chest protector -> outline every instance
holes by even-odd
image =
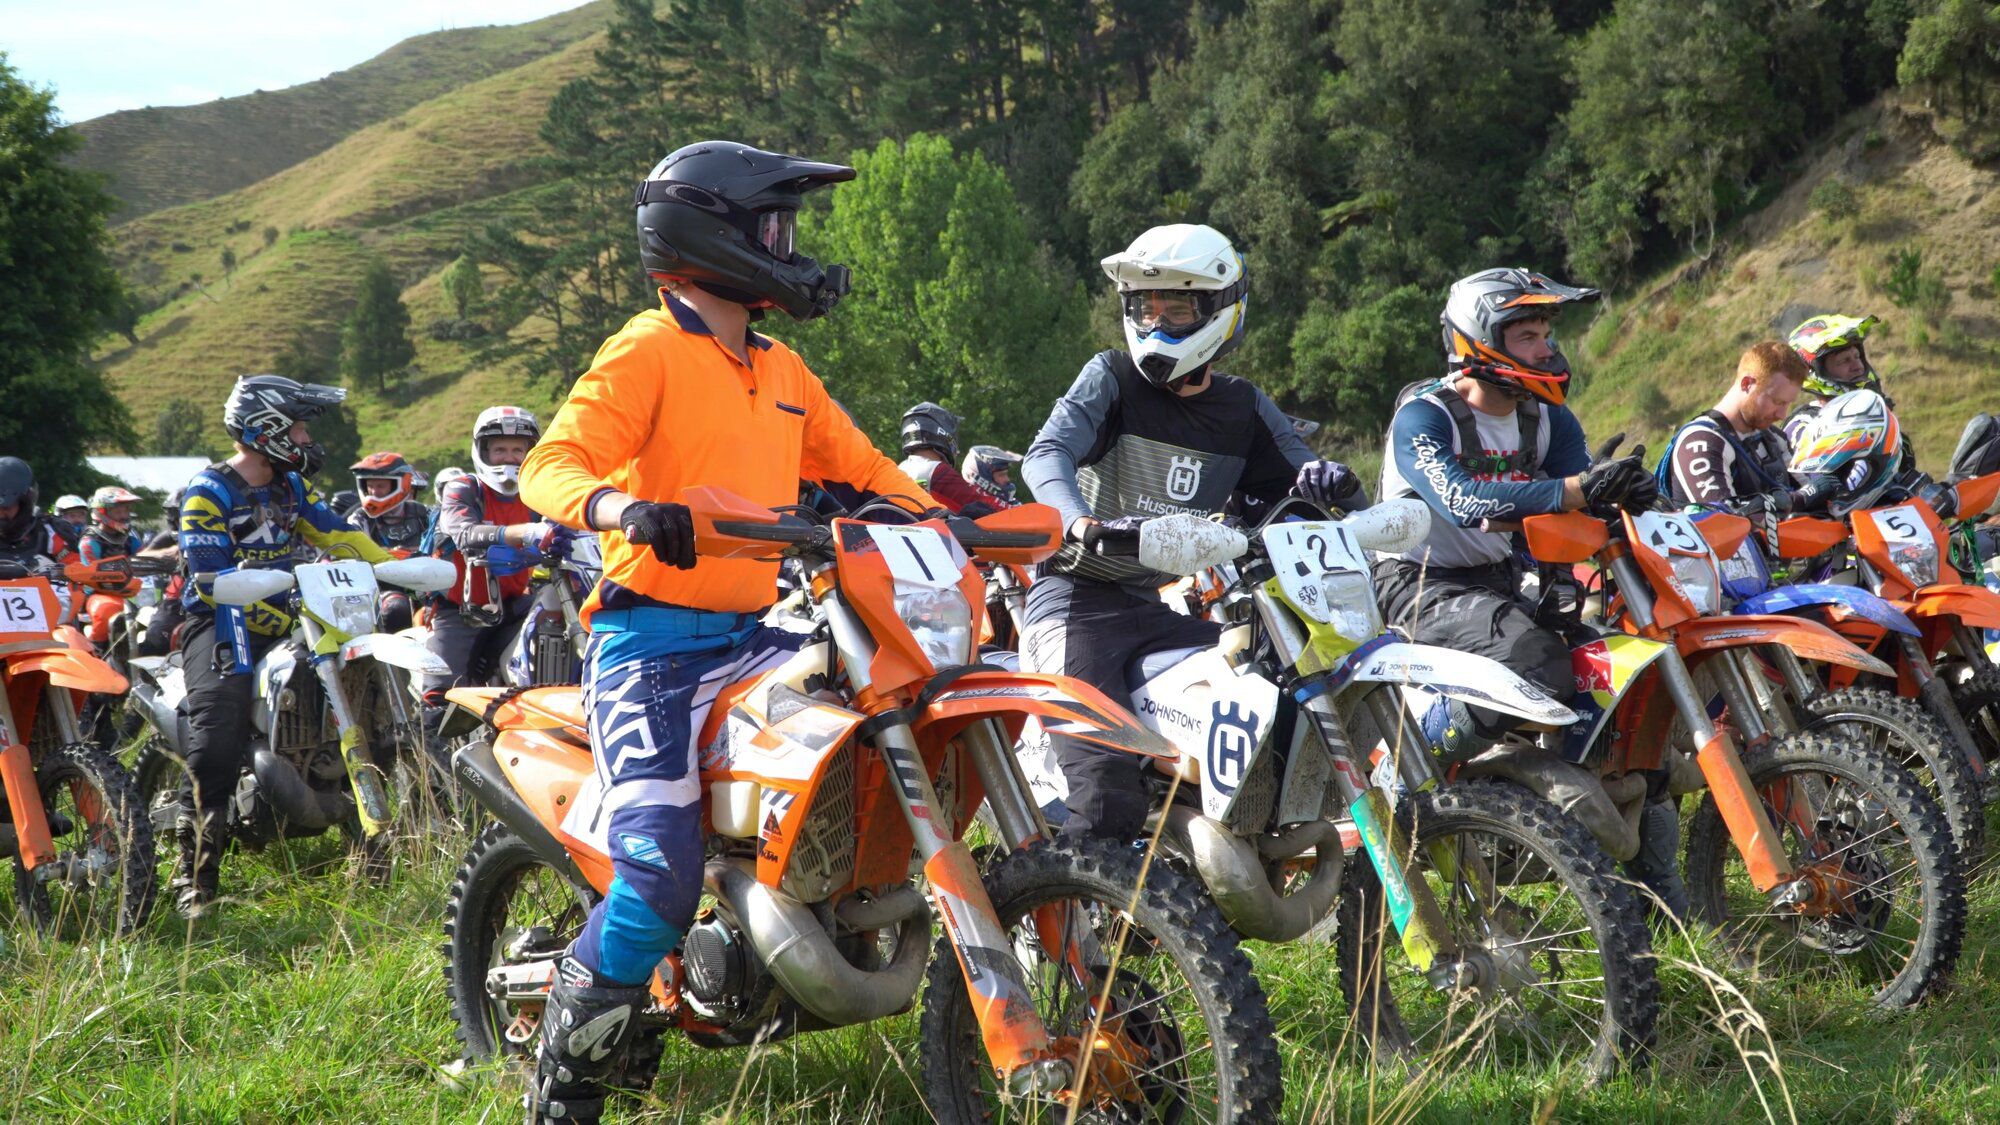
[[[1541,463],[1544,452],[1542,437],[1542,412],[1539,400],[1529,396],[1516,402],[1515,413],[1519,436],[1516,450],[1504,455],[1486,454],[1474,411],[1447,379],[1417,380],[1404,386],[1394,402],[1397,409],[1413,398],[1424,397],[1439,404],[1446,410],[1455,428],[1454,458],[1469,472],[1481,477],[1495,479],[1515,474],[1532,478]]]

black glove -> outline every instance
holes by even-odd
[[[1949,520],[1956,515],[1958,498],[1956,490],[1953,486],[1942,482],[1932,482],[1917,489],[1916,496],[1932,508],[1941,519]]]
[[[1821,511],[1843,490],[1840,478],[1831,474],[1813,474],[1799,487],[1780,494],[1789,498],[1790,504],[1789,510],[1803,512]]]
[[[636,501],[626,507],[620,517],[620,528],[629,542],[650,546],[656,560],[681,569],[692,569],[696,564],[694,529],[690,510],[684,504]]]
[[[1368,506],[1361,479],[1347,466],[1336,461],[1314,460],[1301,466],[1292,491],[1293,495],[1312,502],[1322,507],[1347,512],[1360,510]]]
[[[1125,516],[1106,521],[1081,521],[1081,527],[1075,525],[1080,521],[1073,521],[1071,528],[1066,531],[1066,537],[1069,541],[1078,543],[1089,551],[1099,551],[1100,542],[1108,538],[1122,547],[1136,549],[1138,529],[1147,519],[1139,516]],[[1131,554],[1132,549],[1123,549],[1112,553]]]
[[[1598,459],[1581,475],[1580,484],[1586,507],[1596,508],[1608,505],[1618,506],[1637,511],[1649,510],[1658,499],[1658,486],[1653,474],[1643,463],[1644,445],[1636,447],[1631,455],[1621,458],[1609,459],[1624,436],[1620,434],[1608,441],[1600,451]]]

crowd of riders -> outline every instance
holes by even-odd
[[[192,916],[216,898],[227,833],[222,811],[250,737],[251,667],[292,629],[294,607],[285,597],[247,607],[240,630],[219,628],[210,578],[237,567],[283,567],[317,552],[378,562],[421,552],[452,561],[457,578],[428,605],[384,604],[389,631],[426,621],[428,646],[450,670],[420,684],[428,728],[435,731],[448,688],[492,679],[531,605],[530,572],[488,565],[497,546],[547,555],[578,535],[600,535],[603,576],[585,604],[584,702],[609,816],[612,882],[563,958],[547,1004],[530,1103],[533,1120],[595,1121],[655,967],[689,932],[702,891],[702,811],[695,742],[720,689],[788,658],[802,638],[759,619],[776,595],[754,563],[701,556],[685,490],[706,484],[777,509],[809,497],[907,497],[916,517],[980,518],[1023,502],[1019,487],[1060,513],[1065,543],[1033,576],[1021,646],[1023,668],[1077,678],[1128,704],[1127,671],[1147,653],[1214,645],[1221,626],[1171,610],[1158,592],[1174,576],[1095,548],[1102,537],[1175,512],[1252,518],[1289,496],[1349,514],[1371,506],[1371,490],[1349,466],[1317,456],[1266,393],[1224,369],[1249,328],[1254,271],[1220,231],[1194,223],[1153,227],[1101,262],[1121,304],[1124,344],[1088,357],[1023,454],[963,440],[949,404],[921,401],[901,416],[901,464],[877,450],[796,353],[759,329],[769,309],[803,321],[832,313],[851,285],[847,270],[800,254],[792,235],[804,194],[854,178],[854,169],[715,141],[670,153],[637,188],[639,254],[659,297],[605,342],[547,428],[517,405],[486,408],[471,426],[470,469],[443,468],[432,482],[399,452],[375,452],[349,467],[354,488],[323,497],[313,477],[326,466],[309,427],[346,392],[268,374],[240,378],[221,418],[234,450],[169,497],[169,530],[147,539],[133,524],[138,495],[114,485],[39,508],[33,472],[20,458],[0,457],[0,560],[43,564],[176,554],[182,562],[146,646],[184,654],[189,783],[179,797],[174,902]],[[1372,562],[1382,615],[1408,639],[1493,658],[1560,703],[1576,696],[1568,643],[1524,604],[1514,527],[1539,513],[1696,505],[1781,515],[1850,510],[1898,487],[1946,507],[1949,494],[1915,470],[1906,438],[1867,456],[1799,457],[1894,422],[1866,343],[1875,318],[1824,314],[1745,351],[1714,405],[1676,429],[1652,468],[1642,449],[1597,448],[1567,401],[1573,375],[1555,330],[1563,311],[1600,295],[1524,268],[1494,267],[1454,282],[1441,312],[1441,369],[1403,374],[1374,497],[1420,499],[1433,516],[1423,542]],[[1056,734],[1053,747],[1069,786],[1064,836],[1136,839],[1146,830],[1145,760]],[[1629,872],[1677,916],[1688,909],[1676,862],[1680,816],[1662,775],[1650,787]],[[1443,762],[1467,762],[1510,734],[1512,717],[1440,696],[1421,727]],[[83,620],[101,613],[95,598],[64,609]]]

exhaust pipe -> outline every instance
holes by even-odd
[[[479,740],[466,743],[452,757],[454,773],[478,803],[535,851],[538,857],[577,888],[588,888],[589,884],[565,848],[512,788],[499,768],[489,741]]]
[[[323,831],[342,821],[354,811],[353,799],[344,793],[328,793],[312,789],[294,767],[264,745],[256,745],[252,757],[252,771],[260,787],[283,823],[313,831]]]
[[[1501,744],[1482,753],[1460,767],[1461,778],[1496,777],[1512,781],[1549,801],[1584,826],[1614,860],[1628,861],[1639,853],[1639,837],[1635,820],[1628,820],[1618,806],[1644,794],[1645,777],[1631,773],[1607,783],[1592,773],[1538,748]],[[1606,791],[1609,784],[1620,788],[1617,794]]]
[[[1220,823],[1182,804],[1167,810],[1167,829],[1189,858],[1221,913],[1240,934],[1251,939],[1281,942],[1296,940],[1325,918],[1337,903],[1344,862],[1338,826],[1333,821],[1317,820],[1295,825],[1272,837],[1254,842],[1233,834]],[[1315,867],[1307,883],[1286,895],[1274,886],[1265,864],[1302,855],[1310,848],[1316,856]]]
[[[835,1027],[881,1019],[906,1010],[913,1003],[930,954],[930,917],[927,910],[916,910],[900,921],[894,958],[886,968],[872,971],[856,968],[844,957],[808,906],[761,883],[743,867],[725,860],[706,864],[704,886],[716,896],[781,987],[811,1013]]]
[[[135,675],[130,682],[130,695],[140,703],[149,723],[156,733],[166,738],[173,747],[176,754],[184,755],[186,744],[182,727],[183,721],[177,709],[165,703],[156,683]]]

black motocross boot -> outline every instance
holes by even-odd
[[[603,1113],[606,1080],[617,1068],[649,998],[646,986],[601,986],[591,983],[594,974],[566,955],[550,992],[540,1026],[540,1053],[527,1104],[529,1125],[599,1121]]]
[[[175,824],[179,853],[176,860],[176,873],[169,888],[174,894],[175,910],[190,921],[199,916],[218,895],[219,867],[227,840],[226,827],[220,810],[198,812],[184,802],[177,813]]]
[[[1624,865],[1626,873],[1642,884],[1651,894],[1646,895],[1649,916],[1658,916],[1663,909],[1672,922],[1683,922],[1689,917],[1690,905],[1687,891],[1679,869],[1680,820],[1678,802],[1664,795],[1661,799],[1649,799],[1642,809],[1639,828],[1640,852]]]

